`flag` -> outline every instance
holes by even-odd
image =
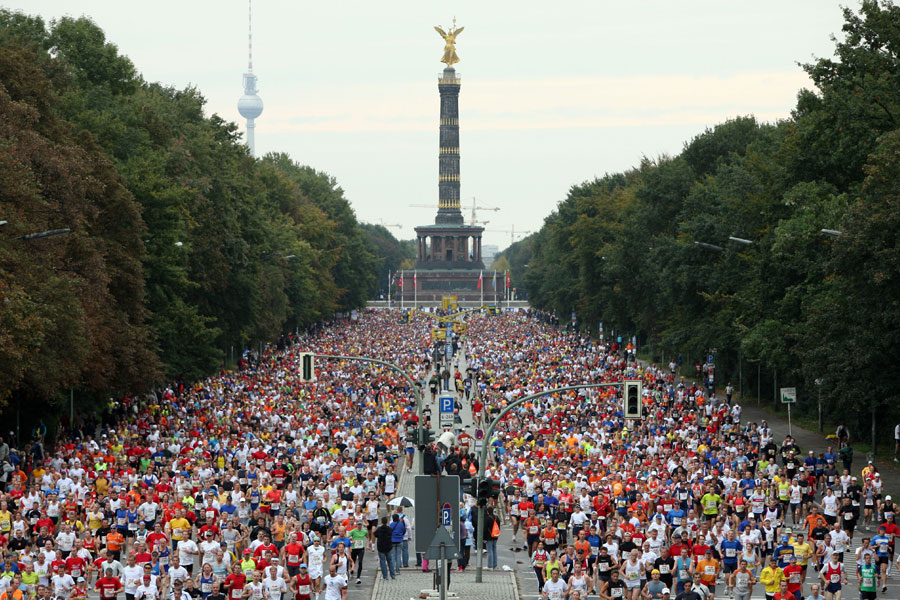
[[[401,290],[404,288],[404,281],[403,272],[401,272],[399,280],[399,286]]]
[[[389,285],[392,286],[395,284],[396,278],[396,273],[391,273],[389,276]]]
[[[508,289],[510,286],[510,275],[508,270],[506,273],[506,288]]]
[[[417,290],[417,271],[414,271],[414,290]]]
[[[494,271],[492,283],[492,289],[495,290],[496,290],[496,283],[497,285],[496,278],[497,273],[498,272]]]
[[[482,289],[482,271],[480,271],[479,274],[479,278],[477,286],[477,289]]]

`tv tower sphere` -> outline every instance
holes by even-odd
[[[245,94],[241,96],[238,102],[238,110],[242,117],[249,119],[254,119],[260,116],[263,110],[263,100],[255,93],[253,94]]]

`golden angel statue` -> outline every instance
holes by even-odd
[[[440,34],[445,41],[444,53],[441,62],[445,63],[448,67],[452,67],[456,63],[461,62],[455,50],[455,41],[457,36],[463,31],[464,27],[456,28],[456,22],[454,17],[452,26],[447,33],[440,26],[435,26],[435,30]]]

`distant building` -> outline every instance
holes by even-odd
[[[494,261],[495,258],[500,252],[499,246],[495,245],[482,245],[482,255],[484,264],[490,267]]]
[[[238,111],[246,120],[246,135],[245,139],[250,151],[251,156],[255,156],[255,119],[259,117],[263,111],[263,102],[258,94],[257,83],[257,76],[253,73],[252,58],[252,6],[248,0],[248,71],[243,76],[244,95],[238,100]]]
[[[486,271],[482,242],[483,227],[466,224],[461,211],[460,190],[459,105],[460,77],[449,65],[438,78],[438,86],[440,95],[439,194],[438,211],[434,223],[416,227],[417,260],[413,271],[406,270],[403,275],[404,287],[401,293],[405,302],[417,301],[422,302],[440,301],[442,296],[453,295],[459,300],[481,300],[493,302],[495,297],[502,297],[504,281],[498,281],[493,272]],[[489,246],[492,250],[491,261],[497,250],[497,246]],[[483,289],[478,286],[481,277]]]

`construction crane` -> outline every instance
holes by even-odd
[[[470,225],[485,225],[490,222],[486,220],[482,221],[477,220],[477,211],[497,211],[502,210],[498,207],[492,207],[478,206],[476,199],[473,195],[470,219]],[[428,208],[433,209],[434,205],[410,204],[409,207],[414,208]]]
[[[476,203],[476,199],[473,195],[472,200],[472,205],[471,212],[470,225],[475,225],[479,224],[476,218],[476,211],[498,211],[501,209],[498,207],[494,207],[478,206]],[[480,224],[486,224],[490,221],[481,221]]]
[[[531,231],[524,231],[516,232],[514,224],[512,225],[510,230],[486,230],[486,232],[497,233],[503,233],[510,234],[510,246],[516,241],[517,237],[521,237],[526,236],[532,233]]]

